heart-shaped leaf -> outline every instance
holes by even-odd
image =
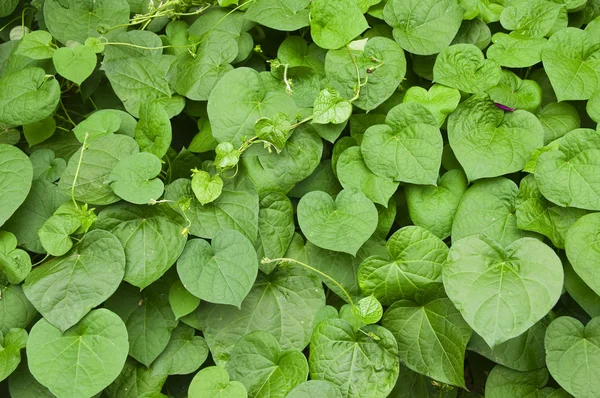
[[[30,256],[27,252],[21,249],[17,249],[17,239],[13,233],[4,231],[0,231],[0,272],[3,273],[7,280],[13,284],[20,284],[28,275],[32,268]]]
[[[246,12],[245,17],[253,21],[270,28],[282,31],[294,31],[309,25],[309,8],[310,0],[263,0],[263,1],[252,3]],[[221,2],[220,2],[222,7],[228,5]],[[225,0],[230,3],[234,2],[231,0]],[[235,0],[236,5],[238,0]]]
[[[501,79],[496,86],[487,91],[491,100],[506,107],[514,109],[522,109],[531,112],[535,112],[541,106],[542,98],[542,91],[538,83],[532,80],[521,80],[517,75],[512,72],[503,70]]]
[[[437,56],[433,70],[433,75],[434,81],[460,90],[469,93],[477,94],[483,92],[496,85],[500,79],[502,71],[500,65],[495,61],[490,59],[486,60],[481,50],[472,44],[455,44],[445,49]]]
[[[542,61],[542,52],[547,40],[544,38],[534,38],[527,36],[523,36],[517,33],[513,33],[507,34],[499,31],[492,36],[492,40],[493,44],[489,47],[486,53],[488,59],[495,60],[500,66],[511,68],[520,68],[529,67]]]
[[[33,174],[33,167],[31,162],[25,154],[16,147],[6,144],[0,144],[0,202],[3,204],[0,207],[0,227],[4,224],[26,199],[32,184]]]
[[[161,158],[166,154],[172,139],[172,132],[170,119],[163,105],[158,101],[144,102],[140,105],[139,112],[139,121],[135,128],[135,139],[142,151],[151,153]]]
[[[337,124],[345,122],[349,118],[352,113],[352,104],[343,98],[337,90],[332,88],[326,88],[319,93],[314,103],[314,110],[313,123],[324,124],[332,123]]]
[[[290,121],[284,113],[276,113],[271,119],[267,118],[258,119],[255,125],[255,132],[257,137],[262,140],[272,144],[278,152],[282,150],[286,143],[290,132],[291,126]]]
[[[400,360],[411,369],[439,381],[462,387],[465,387],[464,372],[464,357],[467,344],[471,336],[472,330],[452,303],[446,296],[442,284],[432,284],[418,292],[415,301],[405,300],[396,301],[386,312],[381,324],[393,333],[397,341]],[[442,355],[428,355],[429,350],[442,353]]]
[[[377,210],[374,204],[360,191],[344,189],[338,195],[335,200],[325,192],[319,191],[313,191],[303,196],[298,205],[297,213],[300,227],[310,242],[325,249],[343,252],[354,255],[363,244],[371,237],[377,226]]]
[[[96,66],[97,58],[93,49],[85,45],[79,45],[75,47],[62,47],[56,50],[52,56],[54,65],[58,73],[67,79],[79,85],[91,75]]]
[[[394,39],[406,50],[414,54],[429,55],[438,53],[448,46],[456,35],[463,19],[463,10],[455,0],[389,0],[382,13],[386,23],[394,28],[393,33]]]
[[[362,291],[366,294],[372,294],[385,305],[390,305],[396,301],[403,299],[414,300],[416,294],[428,284],[441,282],[442,266],[448,254],[448,248],[443,241],[422,227],[409,226],[396,231],[389,239],[386,244],[387,256],[370,256],[360,264],[358,271],[358,280]]]
[[[16,54],[24,56],[29,58],[38,60],[52,58],[53,54],[56,50],[52,43],[53,38],[51,34],[43,30],[39,30],[30,32],[22,38],[16,50]]]
[[[246,388],[250,396],[257,397],[286,397],[288,392],[306,380],[308,373],[308,366],[306,358],[300,351],[282,351],[278,342],[269,332],[258,331],[247,335],[240,339],[231,352],[231,359],[227,362],[226,369],[233,379],[241,382]]]
[[[473,96],[458,107],[448,119],[448,137],[453,151],[470,181],[482,178],[494,177],[522,170],[536,149],[543,146],[544,136],[543,128],[539,120],[532,114],[523,110],[518,110],[514,112],[505,112],[495,106],[493,101],[484,96]]]
[[[98,309],[92,311],[76,325],[63,333],[43,318],[35,324],[31,330],[27,346],[27,355],[29,368],[36,379],[58,397],[90,397],[100,392],[117,378],[126,361],[128,349],[127,331],[123,322],[117,315],[106,309]]]
[[[211,366],[203,369],[195,375],[190,384],[188,391],[189,398],[247,398],[247,391],[243,384],[238,381],[230,381],[230,377],[228,373],[224,368],[216,366]]]
[[[134,138],[135,132],[135,128],[137,121],[128,113],[120,110],[105,109],[94,112],[76,126],[73,131],[78,140],[83,143],[86,132],[88,135],[88,142],[98,137],[108,135],[112,133],[127,135]]]
[[[387,178],[375,174],[366,166],[359,146],[354,146],[345,150],[340,156],[337,162],[337,175],[341,185],[345,188],[359,190],[375,203],[387,207],[390,197],[396,192],[399,184]]]
[[[495,241],[484,236],[471,236],[454,242],[450,249],[447,261],[443,269],[443,281],[448,296],[459,310],[467,322],[492,348],[523,333],[537,322],[551,310],[562,293],[563,273],[561,261],[552,249],[535,238],[521,238],[504,248]]]
[[[467,180],[462,170],[454,169],[445,173],[438,181],[437,186],[407,185],[405,188],[406,200],[410,217],[415,225],[423,227],[442,239],[446,238],[451,235],[452,223],[460,201],[467,188]]]
[[[460,93],[457,89],[444,86],[440,84],[435,84],[428,90],[418,86],[414,86],[408,89],[404,97],[403,102],[413,102],[421,104],[432,113],[436,119],[440,128],[446,119],[447,116],[455,110],[459,103],[461,98]]]
[[[125,270],[125,254],[122,246],[118,239],[109,232],[98,230],[86,234],[77,247],[65,256],[52,259],[35,268],[27,278],[23,286],[25,294],[38,311],[44,316],[45,320],[64,332],[83,318],[90,310],[103,302],[115,292],[124,276]]]
[[[544,144],[547,145],[553,141],[564,136],[567,133],[580,127],[581,125],[581,120],[577,109],[572,105],[566,102],[557,103],[553,102],[542,107],[537,115],[541,122],[544,129]]]
[[[309,397],[314,398],[342,398],[341,392],[339,390],[333,383],[321,380],[309,380],[299,385],[290,392],[285,398],[305,398]]]
[[[143,152],[131,155],[119,161],[112,171],[108,178],[111,189],[121,198],[131,203],[138,204],[146,204],[161,197],[164,191],[164,184],[159,178],[155,178],[161,173],[162,165],[160,159],[152,153]]]
[[[562,4],[551,2],[544,0],[529,0],[527,1],[520,1],[512,3],[506,6],[502,12],[500,18],[500,22],[505,29],[513,31],[518,34],[528,37],[537,38],[542,38],[550,33],[555,27],[561,15],[566,14],[566,10]],[[566,27],[566,22],[565,25],[558,28]]]
[[[600,86],[600,49],[594,45],[593,36],[588,32],[575,28],[569,27],[553,34],[542,51],[542,59],[544,67],[559,101],[570,100],[588,100]]]
[[[330,319],[318,323],[313,333],[311,340],[309,361],[311,380],[323,380],[331,382],[338,387],[344,397],[358,397],[371,398],[388,396],[395,384],[398,376],[398,347],[393,335],[386,329],[377,325],[367,325],[357,332],[347,321],[340,319]],[[371,380],[367,385],[362,380]]]
[[[589,129],[577,129],[568,133],[559,140],[554,142],[551,148],[539,155],[535,168],[535,179],[541,193],[549,200],[561,206],[568,207],[575,207],[590,210],[600,210],[600,185],[596,177],[600,171],[600,137],[596,131]]]
[[[545,367],[525,372],[516,371],[500,365],[496,365],[490,372],[485,386],[486,398],[521,397],[538,397],[561,398],[567,398],[571,396],[560,390],[565,394],[554,393],[557,391],[550,387],[545,387],[549,380],[549,374]]]
[[[314,42],[320,47],[326,49],[336,49],[344,46],[354,39],[369,27],[368,23],[363,14],[354,0],[340,0],[336,1],[320,0],[312,0],[310,8],[310,26],[311,36]]]
[[[207,241],[200,239],[189,240],[177,263],[177,271],[185,287],[193,294],[203,300],[210,302],[234,305],[239,308],[242,302],[250,290],[256,278],[258,270],[258,261],[255,249],[250,241],[242,234],[234,230],[224,230],[217,233],[213,238],[210,245]]]
[[[208,356],[209,352],[208,347],[204,339],[199,336],[195,336],[195,330],[191,327],[180,323],[178,327],[173,330],[169,342],[163,351],[152,364],[152,370],[155,375],[182,375],[191,373],[197,370],[204,362]]]
[[[219,174],[212,176],[207,172],[199,170],[194,170],[193,179],[192,177],[191,187],[198,201],[203,205],[210,203],[217,199],[221,194],[223,186],[223,182]]]
[[[597,235],[600,230],[600,213],[592,213],[582,217],[573,224],[566,233],[565,245],[567,256],[573,268],[581,278],[595,293],[600,295],[600,277],[596,271],[596,265],[600,259],[600,244],[597,239]]]
[[[371,126],[365,131],[361,146],[361,151],[368,168],[376,174],[398,181],[427,185],[435,185],[438,176],[443,148],[443,141],[435,117],[422,105],[415,103],[405,103],[392,108],[387,115],[385,124]]]
[[[18,366],[21,361],[21,349],[26,347],[28,336],[27,332],[23,329],[13,328],[3,334],[0,331],[0,381],[6,379]]]
[[[545,341],[548,369],[553,378],[567,391],[576,397],[587,398],[595,397],[600,387],[600,381],[596,376],[596,370],[600,364],[600,318],[594,318],[585,326],[579,321],[571,317],[560,317],[551,323],[547,330]]]

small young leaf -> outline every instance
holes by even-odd
[[[55,51],[52,57],[54,65],[58,73],[69,80],[79,85],[81,85],[92,73],[96,66],[97,59],[93,48],[86,45],[79,45],[73,48],[63,47]]]
[[[331,123],[338,124],[348,120],[352,112],[352,106],[350,102],[342,98],[338,91],[332,88],[328,88],[321,91],[315,100],[314,105],[314,112],[313,123],[326,124]]]
[[[164,183],[157,177],[162,169],[160,159],[152,153],[143,152],[131,155],[121,160],[116,164],[108,178],[108,182],[112,190],[121,198],[131,203],[138,204],[146,204],[161,197],[164,191]]]

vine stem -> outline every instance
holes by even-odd
[[[78,176],[82,162],[83,156],[83,154],[87,146],[87,140],[89,136],[90,135],[86,132],[85,134],[83,143],[79,158],[77,167],[73,181],[71,189],[71,198],[74,204],[76,209],[79,209],[79,207],[76,200],[75,199],[75,187]]]
[[[310,116],[290,126],[290,130],[291,130],[301,125],[302,124],[307,122],[313,119],[313,117],[315,116],[311,115]]]
[[[294,259],[288,258],[279,258],[271,259],[264,257],[261,262],[263,264],[268,264],[274,262],[282,262],[280,261],[291,262],[300,265],[326,278],[337,286],[343,293],[351,306],[354,308],[356,307],[351,297],[344,287],[338,282],[330,276],[323,272],[309,265]]]

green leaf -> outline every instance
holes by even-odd
[[[53,117],[49,115],[49,117],[34,123],[23,125],[23,131],[24,135],[30,147],[31,147],[47,140],[53,135],[56,129],[56,123]]]
[[[437,284],[427,286],[418,292],[415,301],[405,300],[397,301],[386,311],[382,323],[393,334],[397,341],[400,360],[409,368],[441,382],[465,388],[464,371],[464,357],[467,344],[471,336],[471,328],[463,319],[460,313],[446,296],[441,285]],[[442,355],[436,355],[431,352],[442,353]]]
[[[489,59],[486,60],[481,50],[474,45],[470,44],[456,44],[447,48],[440,53],[436,59],[433,71],[434,81],[460,90],[468,93],[477,94],[485,91],[494,86],[499,82],[502,72],[500,66],[496,61]]]
[[[166,153],[171,143],[172,137],[171,126],[168,114],[163,107],[158,101],[140,104],[139,113],[140,119],[135,128],[135,139],[143,152],[148,152],[161,159]]]
[[[153,375],[182,375],[192,373],[197,370],[204,363],[208,356],[209,352],[207,345],[203,338],[195,335],[194,329],[185,325],[180,325],[172,331],[169,342],[164,350],[152,364]]]
[[[441,283],[442,267],[449,252],[443,241],[424,228],[413,226],[409,226],[398,230],[390,237],[386,244],[387,254],[368,257],[360,264],[358,271],[358,280],[362,291],[366,294],[372,294],[385,305],[390,305],[396,301],[404,299],[414,300],[417,294],[430,283]]]
[[[477,334],[473,334],[467,348],[499,364],[518,371],[531,371],[545,366],[546,358],[544,344],[544,338],[547,327],[553,319],[553,315],[548,315],[534,325],[524,333],[492,348]]]
[[[497,364],[491,371],[489,375],[485,386],[486,392],[486,397],[494,398],[498,398],[510,396],[531,397],[549,397],[553,389],[545,386],[549,379],[548,370],[544,368],[523,372],[516,371]]]
[[[4,17],[8,16],[13,13],[13,12],[19,4],[19,0],[6,0],[8,1],[3,1],[0,5],[0,17]]]
[[[250,20],[273,29],[281,31],[294,31],[309,25],[309,16],[310,12],[308,8],[310,0],[259,0],[252,3],[246,12],[245,17]]]
[[[179,319],[193,312],[197,308],[200,303],[200,299],[190,293],[183,285],[181,281],[177,280],[171,286],[169,292],[169,302],[176,319]]]
[[[129,355],[147,367],[164,351],[168,344],[173,330],[178,325],[168,301],[168,288],[163,284],[155,284],[141,291],[128,284],[122,284],[115,294],[106,301],[105,307],[116,313],[125,323],[129,340]]]
[[[103,391],[108,398],[135,398],[144,397],[148,398],[145,394],[158,393],[162,388],[167,378],[167,375],[155,375],[152,367],[148,368],[129,357],[128,357],[122,370],[118,377]],[[149,398],[158,398],[150,396]]]
[[[247,391],[243,384],[237,381],[230,381],[230,377],[228,373],[224,368],[216,366],[211,366],[203,369],[195,375],[189,387],[188,394],[189,398],[247,398]]]
[[[504,246],[506,246],[520,238],[530,236],[534,237],[537,235],[517,229],[516,200],[518,193],[518,189],[515,183],[505,178],[496,178],[475,183],[464,193],[458,205],[452,226],[452,241],[455,242],[465,237],[480,234],[492,239]]]
[[[21,361],[21,349],[26,347],[28,335],[24,329],[13,328],[3,334],[0,333],[1,342],[0,343],[0,380],[6,379],[9,375],[15,371]]]
[[[588,213],[581,209],[561,207],[556,205],[544,198],[537,186],[537,184],[533,175],[528,175],[521,181],[519,192],[516,199],[516,206],[517,226],[519,229],[537,232],[548,237],[557,248],[565,248],[565,237],[570,227],[581,217]]]
[[[438,181],[437,186],[407,185],[405,188],[406,199],[409,213],[411,219],[415,225],[425,228],[440,238],[444,239],[450,236],[454,217],[460,201],[467,188],[467,181],[464,174],[461,170],[455,169],[447,171]]]
[[[135,127],[137,121],[129,114],[120,110],[105,109],[94,112],[76,126],[73,131],[78,140],[83,143],[86,132],[88,135],[88,142],[98,137],[108,135],[114,133],[127,135],[133,138]]]
[[[186,289],[201,299],[209,302],[233,305],[240,308],[242,302],[252,287],[258,271],[258,261],[253,245],[244,235],[234,230],[221,230],[212,239],[211,244],[201,239],[190,240],[187,244],[177,263],[177,271]]]
[[[238,147],[244,140],[254,136],[254,127],[257,120],[263,117],[270,118],[280,112],[285,114],[289,120],[293,120],[297,112],[296,106],[293,100],[283,92],[267,90],[264,82],[259,73],[249,68],[242,67],[229,72],[216,84],[208,100],[208,115],[211,123],[213,135],[217,142],[228,141]],[[237,95],[230,95],[233,91]]]
[[[323,143],[312,124],[303,124],[292,131],[291,135],[281,153],[277,154],[258,145],[254,145],[244,152],[242,159],[242,164],[244,172],[253,182],[259,193],[273,191],[287,193],[299,182],[310,176],[319,165],[323,152]]]
[[[383,15],[386,23],[394,28],[393,32],[394,38],[405,50],[414,54],[423,55],[437,54],[449,46],[459,29],[463,18],[463,10],[455,0],[444,0],[440,1],[432,0],[389,0],[383,11]]]
[[[492,101],[499,103],[510,108],[519,109],[523,109],[533,113],[541,107],[542,95],[542,91],[539,85],[534,80],[521,80],[517,75],[512,72],[507,71],[503,71],[502,76],[497,86],[493,87],[487,91]]]
[[[563,136],[567,133],[575,129],[579,128],[581,124],[580,117],[575,107],[570,104],[565,102],[557,103],[553,102],[543,106],[538,115],[544,129],[544,144],[547,145],[551,142]]]
[[[37,322],[31,330],[27,346],[27,352],[29,368],[36,379],[57,396],[85,396],[90,397],[100,392],[112,382],[119,374],[126,360],[128,347],[127,338],[127,330],[119,317],[106,309],[98,309],[91,312],[72,328],[63,333],[44,319]]]
[[[398,376],[398,347],[393,335],[385,328],[375,325],[366,326],[360,329],[365,333],[354,330],[350,324],[341,319],[330,319],[321,322],[316,326],[311,340],[309,360],[311,379],[329,381],[338,387],[343,397],[385,397],[391,392]],[[369,380],[368,384],[362,381]]]
[[[37,60],[52,58],[55,48],[52,43],[53,38],[51,34],[42,30],[27,33],[20,42],[16,50],[15,54],[20,55]]]
[[[45,250],[51,255],[56,256],[61,256],[68,252],[73,245],[70,235],[74,234],[81,226],[81,223],[74,214],[55,214],[47,219],[38,232],[40,242]]]
[[[28,253],[20,249],[17,249],[17,240],[14,234],[10,233],[11,232],[0,231],[0,275],[4,276],[8,281],[10,283],[17,284],[22,282],[30,272],[32,267],[30,258]]]
[[[279,342],[283,350],[303,350],[309,342],[313,327],[313,319],[317,311],[325,305],[325,297],[321,283],[317,277],[296,266],[281,264],[268,276],[260,273],[253,287],[244,300],[239,311],[235,306],[205,303],[201,304],[198,310],[203,333],[215,361],[219,365],[224,365],[231,357],[231,350],[240,338],[254,331],[263,331],[271,333]]]
[[[121,26],[117,31],[125,29],[125,25],[129,23],[130,6],[126,0],[50,0],[44,3],[43,13],[45,23],[53,37],[64,44],[69,40],[76,41],[82,43],[90,36],[95,37],[100,35],[97,29],[104,29],[104,27]]]
[[[313,123],[324,124],[332,123],[337,124],[342,123],[349,119],[352,112],[352,105],[350,102],[343,99],[338,91],[328,87],[320,92],[314,103],[314,112]]]
[[[115,236],[105,231],[92,231],[84,237],[76,248],[65,256],[52,259],[35,268],[27,278],[23,287],[27,297],[40,313],[44,316],[45,320],[63,332],[80,321],[90,310],[103,302],[115,292],[123,278],[125,267],[125,256],[122,246]]]
[[[600,302],[600,298],[579,276],[573,269],[571,265],[567,259],[563,259],[563,265],[565,277],[564,284],[565,289],[575,302],[581,306],[592,318],[600,315],[598,304]]]
[[[570,100],[588,100],[600,85],[600,50],[594,44],[591,37],[587,32],[574,28],[566,28],[552,35],[542,51],[542,57],[543,65],[559,101]]]
[[[55,398],[55,395],[51,393],[48,389],[38,382],[30,372],[26,361],[22,361],[19,366],[11,375],[8,381],[11,397],[18,398]]]
[[[0,80],[0,123],[10,126],[17,126],[34,123],[42,120],[50,116],[55,110],[60,98],[60,89],[59,84],[56,79],[47,76],[43,69],[35,67],[27,67],[25,68],[3,76]]]
[[[114,167],[123,159],[139,152],[138,146],[133,138],[123,135],[116,135],[112,134],[95,139],[90,142],[85,150],[81,148],[70,158],[66,168],[58,184],[63,191],[71,193],[72,186],[75,200],[93,205],[106,205],[119,201],[120,197],[115,194],[108,183],[108,178]],[[81,157],[81,165],[79,162]]]
[[[518,33],[513,32],[509,34],[499,32],[492,35],[492,40],[493,44],[489,47],[486,53],[488,59],[496,61],[500,66],[512,68],[519,68],[530,67],[542,61],[542,51],[548,41],[544,38],[537,38],[528,36],[524,36]]]
[[[5,287],[1,288],[0,293],[2,298],[0,301],[0,333],[5,334],[11,329],[16,328],[23,329],[27,328],[30,324],[37,316],[37,312],[35,308],[29,301],[23,292],[22,285],[8,285]]]
[[[217,145],[215,149],[216,155],[214,161],[215,167],[219,170],[225,170],[237,166],[239,162],[240,157],[240,153],[238,149],[233,146],[230,142],[222,142]]]
[[[176,201],[189,201],[189,209],[184,212],[192,222],[188,232],[192,235],[208,239],[212,239],[218,232],[227,229],[232,229],[242,233],[251,241],[256,240],[258,229],[259,197],[253,184],[246,178],[227,179],[224,183],[222,194],[214,201],[203,206],[197,201],[191,187],[191,182],[185,178],[177,180],[168,186],[165,195],[165,199]]]
[[[277,339],[267,332],[261,331],[256,331],[241,338],[231,351],[231,358],[225,366],[232,379],[242,382],[247,390],[249,395],[255,397],[285,397],[295,387],[305,381],[308,375],[308,367],[307,360],[301,352],[292,350],[282,351]]]
[[[60,75],[73,82],[80,85],[92,74],[96,66],[97,58],[94,50],[90,47],[83,45],[79,45],[73,48],[65,47],[57,49],[52,56],[54,65],[57,71]]]
[[[221,194],[223,187],[223,182],[219,174],[212,176],[209,173],[204,171],[194,171],[191,186],[195,196],[199,202],[203,205],[210,203],[217,199]]]
[[[402,48],[392,40],[382,37],[373,37],[357,48],[352,46],[362,41],[352,42],[348,47],[329,51],[325,60],[325,71],[330,84],[346,99],[355,98],[357,81],[361,79],[360,96],[351,104],[367,111],[373,110],[392,95],[404,78],[406,71],[406,60]]]
[[[396,192],[399,184],[387,178],[375,174],[368,168],[363,159],[360,148],[361,147],[355,146],[347,149],[341,154],[337,163],[337,173],[340,183],[344,188],[358,190],[362,192],[371,200],[386,207],[391,196]]]
[[[567,256],[574,270],[589,287],[598,295],[600,291],[600,280],[597,278],[594,264],[600,257],[600,247],[598,244],[596,236],[600,222],[599,214],[593,213],[594,214],[585,215],[575,222],[566,232],[565,245]]]
[[[54,152],[49,149],[39,149],[32,153],[30,157],[33,167],[33,180],[44,179],[50,182],[58,180],[66,168],[66,163],[64,159],[56,158]]]
[[[443,269],[443,282],[448,296],[459,310],[467,322],[486,342],[492,348],[523,333],[546,315],[555,305],[562,292],[563,274],[561,261],[551,248],[536,239],[524,238],[515,241],[504,248],[493,240],[484,236],[471,236],[455,242],[450,249],[447,261]]]
[[[530,0],[524,1],[520,1],[515,1],[505,7],[500,16],[500,22],[505,29],[513,31],[518,34],[529,37],[536,38],[541,38],[549,34],[554,27],[561,14],[566,12],[560,2],[555,2],[544,0]]]
[[[341,398],[342,396],[338,388],[333,383],[322,380],[310,380],[300,384],[289,393],[285,398]]]
[[[162,166],[159,158],[151,153],[143,152],[131,155],[119,161],[110,174],[108,180],[111,189],[121,198],[131,203],[138,204],[146,204],[153,200],[159,199],[162,195],[164,190],[164,183],[157,177],[160,173]]]
[[[123,246],[127,260],[125,270],[124,280],[141,289],[145,288],[158,279],[173,265],[183,250],[187,237],[184,230],[186,224],[184,218],[166,206],[136,206],[126,203],[119,203],[104,209],[100,213],[96,222],[96,228],[106,230],[116,236]]]
[[[484,96],[474,96],[461,104],[448,120],[448,137],[453,151],[465,171],[469,181],[484,178],[494,177],[522,170],[536,149],[543,146],[544,134],[543,128],[539,120],[532,114],[523,110],[518,110],[514,112],[505,112],[495,106],[493,101]]]
[[[360,191],[344,189],[335,199],[323,192],[314,191],[302,197],[298,205],[298,222],[307,239],[316,245],[325,249],[344,252],[354,256],[362,245],[373,233],[377,226],[377,210],[371,201]],[[349,230],[353,232],[349,235],[344,233]]]
[[[394,107],[387,115],[385,123],[369,127],[365,132],[361,146],[361,152],[368,168],[376,174],[398,181],[426,185],[435,185],[440,167],[443,143],[436,119],[425,107],[416,103],[405,103]]]
[[[410,102],[414,102],[422,105],[434,115],[440,128],[444,123],[446,117],[456,109],[460,101],[460,92],[456,89],[447,87],[440,84],[435,84],[428,90],[418,86],[413,86],[406,91],[403,101],[405,103]]]
[[[598,334],[600,318],[593,318],[585,327],[579,321],[571,317],[559,317],[548,326],[545,340],[548,370],[554,379],[567,391],[577,397],[588,398],[594,397],[599,387],[599,383],[594,371],[600,362],[600,342]]]
[[[336,49],[344,46],[366,30],[369,26],[355,0],[312,0],[310,8],[310,26],[311,36],[314,42],[320,47],[326,49]]]
[[[255,125],[255,131],[256,135],[260,140],[265,141],[273,145],[278,152],[283,149],[287,141],[291,128],[291,123],[287,116],[283,113],[276,113],[271,119],[267,118],[260,118]]]
[[[232,70],[231,62],[234,61],[238,53],[238,45],[236,40],[232,36],[222,32],[215,31],[199,44],[194,54],[185,51],[179,56],[173,67],[171,84],[176,92],[192,100],[201,101],[206,101],[218,81],[227,73]]]
[[[360,317],[361,322],[366,325],[378,323],[383,315],[383,309],[381,304],[374,295],[370,295],[370,296],[360,299],[357,303],[355,310],[356,315]]]
[[[261,196],[259,206],[260,206],[258,224],[258,236],[255,244],[257,255],[259,260],[266,257],[271,259],[285,257],[286,253],[295,234],[294,211],[291,201],[284,194],[272,192]],[[259,264],[259,268],[266,273],[270,273],[276,264],[273,263],[268,265],[264,264]]]
[[[0,202],[2,202],[0,209],[0,227],[4,224],[26,199],[32,184],[33,172],[33,166],[25,154],[17,148],[13,146],[5,144],[0,144]]]
[[[596,182],[596,177],[598,170],[600,157],[596,155],[600,147],[600,142],[596,131],[589,129],[577,129],[568,133],[556,142],[556,147],[552,150],[541,153],[537,160],[534,175],[540,192],[549,200],[561,206],[574,207],[590,210],[600,210],[600,187]]]

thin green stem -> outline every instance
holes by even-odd
[[[284,64],[284,77],[283,77],[285,85],[286,85],[286,93],[290,95],[291,95],[293,91],[290,83],[288,79],[288,74],[289,64]]]
[[[205,33],[203,39],[199,42],[195,44],[201,44],[210,34],[217,27],[222,23],[225,19],[236,11],[245,6],[250,4],[255,0],[250,0],[246,2],[242,4],[241,4],[234,8],[220,19],[217,22],[214,26]]]
[[[32,267],[36,266],[45,261],[50,255],[51,254],[46,254],[41,260],[33,264],[32,263]]]
[[[77,167],[73,181],[71,189],[71,197],[76,209],[79,209],[79,207],[76,200],[75,199],[75,187],[78,176],[82,162],[84,151],[86,150],[87,144],[87,140],[89,135],[86,131],[83,143],[80,154]]]
[[[344,287],[338,282],[330,276],[319,270],[309,265],[294,259],[288,258],[277,258],[273,259],[263,258],[262,263],[266,264],[274,262],[282,262],[280,261],[291,262],[300,265],[326,278],[338,287],[342,291],[349,303],[353,308],[356,307],[351,297]]]
[[[309,121],[313,119],[313,117],[315,116],[311,115],[310,116],[290,126],[290,129],[293,129],[299,126],[304,123]]]
[[[67,119],[74,127],[78,125],[71,119],[71,118],[63,103],[62,98],[59,102],[61,107],[67,118]]]

